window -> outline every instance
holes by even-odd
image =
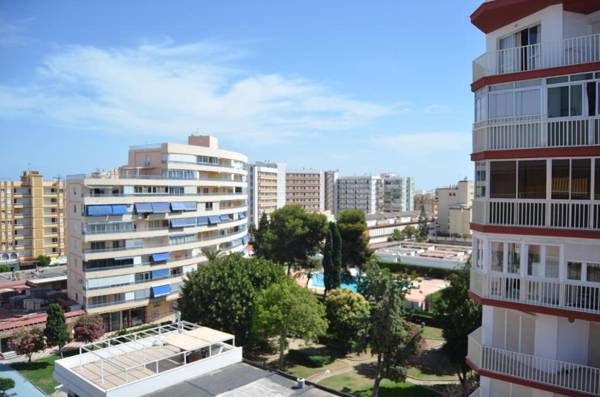
[[[515,198],[516,194],[516,162],[512,161],[499,161],[490,163],[490,198]]]
[[[557,117],[580,116],[583,114],[583,84],[576,84],[574,85],[568,85],[557,87],[552,87],[548,88],[548,117]]]
[[[568,279],[573,280],[581,280],[582,268],[582,263],[578,262],[568,262],[567,270],[568,274]]]
[[[551,199],[569,199],[570,160],[552,160],[552,190]]]
[[[516,274],[520,273],[520,243],[508,243],[507,261],[508,269],[507,269],[509,273],[516,273]]]
[[[600,200],[600,158],[596,158],[598,159],[595,159],[595,189],[594,196],[595,200]]]
[[[586,280],[589,282],[600,282],[600,263],[588,263],[587,266],[587,275]]]
[[[583,199],[587,200],[590,199],[591,179],[591,159],[572,159],[571,192],[571,199]]]
[[[528,248],[527,270],[527,274],[531,276],[542,276],[543,272],[541,260],[541,247],[538,245],[529,245]]]
[[[556,246],[545,246],[545,277],[554,278],[558,278],[559,274],[559,259],[560,247]]]
[[[477,259],[476,264],[475,262],[476,267],[481,269],[483,268],[484,258],[484,243],[483,241],[478,239],[474,239],[476,253],[477,255]]]
[[[491,242],[491,270],[497,272],[502,272],[503,270],[504,243],[500,242]]]
[[[528,199],[542,199],[546,198],[546,160],[536,160],[534,161],[518,161],[518,197]]]

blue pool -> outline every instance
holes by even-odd
[[[324,277],[323,272],[314,272],[316,273],[312,273],[312,277],[310,281],[309,286],[311,288],[317,288],[324,289]],[[356,292],[357,290],[357,286],[356,282],[346,283],[342,282],[340,288],[345,289],[343,288],[349,289]]]

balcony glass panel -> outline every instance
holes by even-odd
[[[495,198],[516,198],[516,161],[496,161],[490,163],[490,197]]]
[[[558,278],[559,275],[560,247],[556,246],[545,246],[545,276],[548,278]]]
[[[527,257],[528,255],[527,267],[528,275],[535,276],[543,276],[543,271],[541,259],[541,247],[538,245],[528,245],[528,251]]]
[[[573,280],[581,280],[582,270],[582,263],[578,262],[568,262],[567,271],[567,273],[568,279]]]
[[[535,161],[519,161],[518,166],[518,190],[519,198],[532,199],[544,199],[546,196],[546,160],[537,160]]]
[[[586,280],[589,282],[600,282],[600,263],[588,263],[587,266],[587,275]]]
[[[595,159],[595,190],[594,194],[595,200],[600,200],[600,159]]]
[[[508,273],[520,273],[520,244],[516,243],[508,243],[507,261],[508,269]]]
[[[491,242],[491,270],[497,272],[502,272],[503,270],[504,243],[500,242]]]
[[[591,179],[591,159],[573,159],[572,162],[571,189],[571,199],[590,199]]]
[[[569,187],[570,169],[569,160],[552,160],[552,199],[569,199]]]

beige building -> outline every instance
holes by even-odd
[[[423,207],[426,213],[436,217],[437,213],[437,209],[438,205],[436,196],[434,192],[421,191],[414,194],[414,210],[420,212]]]
[[[63,255],[65,249],[63,211],[63,183],[59,180],[45,181],[40,173],[36,171],[24,171],[20,181],[0,181],[0,263],[7,264],[14,266],[33,264],[36,258],[41,255],[49,256],[53,259]]]
[[[295,205],[299,205],[307,211],[314,212],[321,212],[325,210],[325,180],[323,171],[313,170],[307,170],[287,171],[286,176],[286,204]]]
[[[66,200],[69,247],[68,258],[68,296],[85,307],[86,312],[102,315],[106,330],[115,330],[148,322],[160,322],[174,319],[173,306],[178,296],[185,275],[207,261],[201,249],[235,252],[244,251],[247,240],[247,208],[246,155],[219,149],[216,138],[204,136],[191,136],[186,144],[168,143],[130,148],[128,165],[121,167],[115,172],[71,176],[67,179]]]
[[[256,162],[248,167],[248,188],[249,222],[258,225],[260,219],[263,213],[269,215],[275,210],[284,206],[286,198],[286,165],[281,163]]]
[[[437,203],[437,215],[436,230],[438,234],[443,236],[454,235],[464,235],[470,228],[463,226],[470,223],[471,212],[471,208],[474,196],[474,185],[472,181],[466,180],[462,180],[456,185],[448,187],[436,189]]]

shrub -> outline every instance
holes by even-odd
[[[74,326],[74,338],[76,341],[83,342],[87,343],[92,342],[100,338],[104,333],[104,327],[102,317],[98,316],[90,315],[85,315],[78,318]]]
[[[335,356],[332,354],[323,354],[323,352],[319,352],[311,349],[305,350],[300,350],[290,349],[288,353],[288,358],[292,361],[296,363],[310,367],[317,368],[331,363],[335,360]]]
[[[15,387],[15,382],[13,379],[9,378],[0,377],[0,391],[4,396],[6,391],[11,389]]]

